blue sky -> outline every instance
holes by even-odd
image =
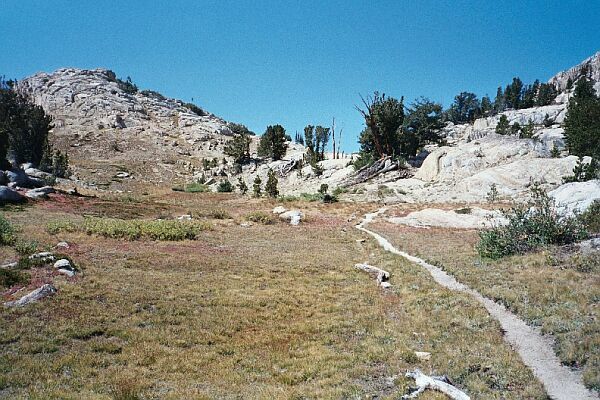
[[[333,115],[344,130],[344,149],[353,151],[363,122],[354,106],[360,102],[359,95],[378,90],[394,97],[404,96],[408,103],[419,96],[426,96],[447,106],[458,92],[465,90],[493,96],[499,84],[505,85],[516,75],[528,83],[537,78],[544,80],[600,50],[600,1],[428,1],[194,1],[63,1],[3,0],[0,10],[0,75],[18,79],[39,71],[50,71],[66,66],[85,68],[107,67],[122,77],[131,76],[139,87],[156,90],[168,96],[195,102],[206,109],[228,120],[244,123],[257,133],[262,133],[267,125],[280,123],[293,135],[307,124],[329,124]]]

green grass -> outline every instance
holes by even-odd
[[[90,235],[94,234],[109,238],[132,240],[146,239],[167,241],[192,240],[196,239],[199,233],[203,231],[212,229],[212,225],[205,221],[154,220],[140,220],[138,219],[126,220],[111,218],[107,218],[85,217],[81,226],[69,221],[51,221],[46,226],[47,233],[56,234],[63,232],[68,232],[81,231]]]

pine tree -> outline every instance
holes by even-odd
[[[265,186],[265,191],[269,197],[275,198],[279,195],[279,191],[277,186],[278,184],[278,180],[275,175],[274,171],[271,169],[269,169],[268,174],[268,178],[267,182]]]
[[[498,122],[497,127],[496,125],[495,132],[498,134],[505,135],[509,133],[509,128],[510,128],[508,119],[505,115],[501,115]]]
[[[260,177],[260,176],[257,175],[254,180],[253,183],[253,196],[257,198],[260,197],[261,197],[261,187],[262,181]]]
[[[569,102],[567,116],[565,120],[565,137],[568,150],[570,154],[580,156],[588,155],[596,159],[600,159],[600,97],[597,96],[592,82],[585,77],[580,79],[576,84],[573,96]]]
[[[237,183],[238,188],[242,194],[242,195],[246,195],[247,191],[248,191],[248,187],[247,185],[241,176],[239,177],[238,178],[238,185]]]
[[[533,137],[534,129],[534,124],[531,118],[528,122],[528,124],[524,126],[521,130],[520,134],[520,138],[531,138]]]
[[[276,125],[272,126],[268,126],[265,132],[261,137],[258,149],[258,155],[261,157],[269,157],[275,160],[280,160],[285,155],[287,148],[285,129],[280,125]]]

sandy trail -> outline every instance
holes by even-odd
[[[580,374],[562,365],[553,350],[551,339],[543,336],[538,329],[532,328],[502,305],[490,300],[471,288],[459,282],[452,276],[437,267],[426,262],[422,259],[408,254],[395,248],[389,241],[382,236],[364,227],[367,224],[386,211],[386,208],[381,208],[377,212],[366,214],[364,218],[356,228],[372,236],[385,250],[403,257],[425,268],[437,283],[452,290],[468,293],[486,308],[491,316],[498,320],[505,333],[504,338],[519,354],[524,362],[542,383],[550,397],[555,400],[596,400],[600,397],[588,390],[584,385]]]

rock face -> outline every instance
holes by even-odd
[[[585,75],[596,82],[600,82],[600,51],[595,54],[576,66],[565,71],[560,72],[549,80],[548,82],[553,84],[561,90],[565,89],[570,78],[574,84],[581,76]]]
[[[600,179],[583,182],[575,182],[563,184],[548,194],[553,197],[559,209],[564,213],[571,214],[576,211],[583,212],[596,200],[600,201]]]
[[[480,229],[485,227],[496,226],[506,222],[499,211],[490,211],[475,207],[459,210],[445,210],[429,208],[410,213],[403,217],[392,217],[387,219],[393,223],[417,227],[437,227],[467,229]]]
[[[65,67],[52,73],[39,73],[18,82],[17,90],[30,98],[54,118],[54,134],[59,148],[68,151],[75,175],[97,185],[112,184],[115,174],[122,171],[106,169],[106,164],[123,165],[135,172],[137,176],[148,181],[171,180],[200,166],[202,157],[223,157],[223,144],[231,133],[225,121],[211,114],[187,105],[181,101],[165,97],[155,92],[142,91],[132,94],[125,92],[113,72],[105,69],[85,70]]]

